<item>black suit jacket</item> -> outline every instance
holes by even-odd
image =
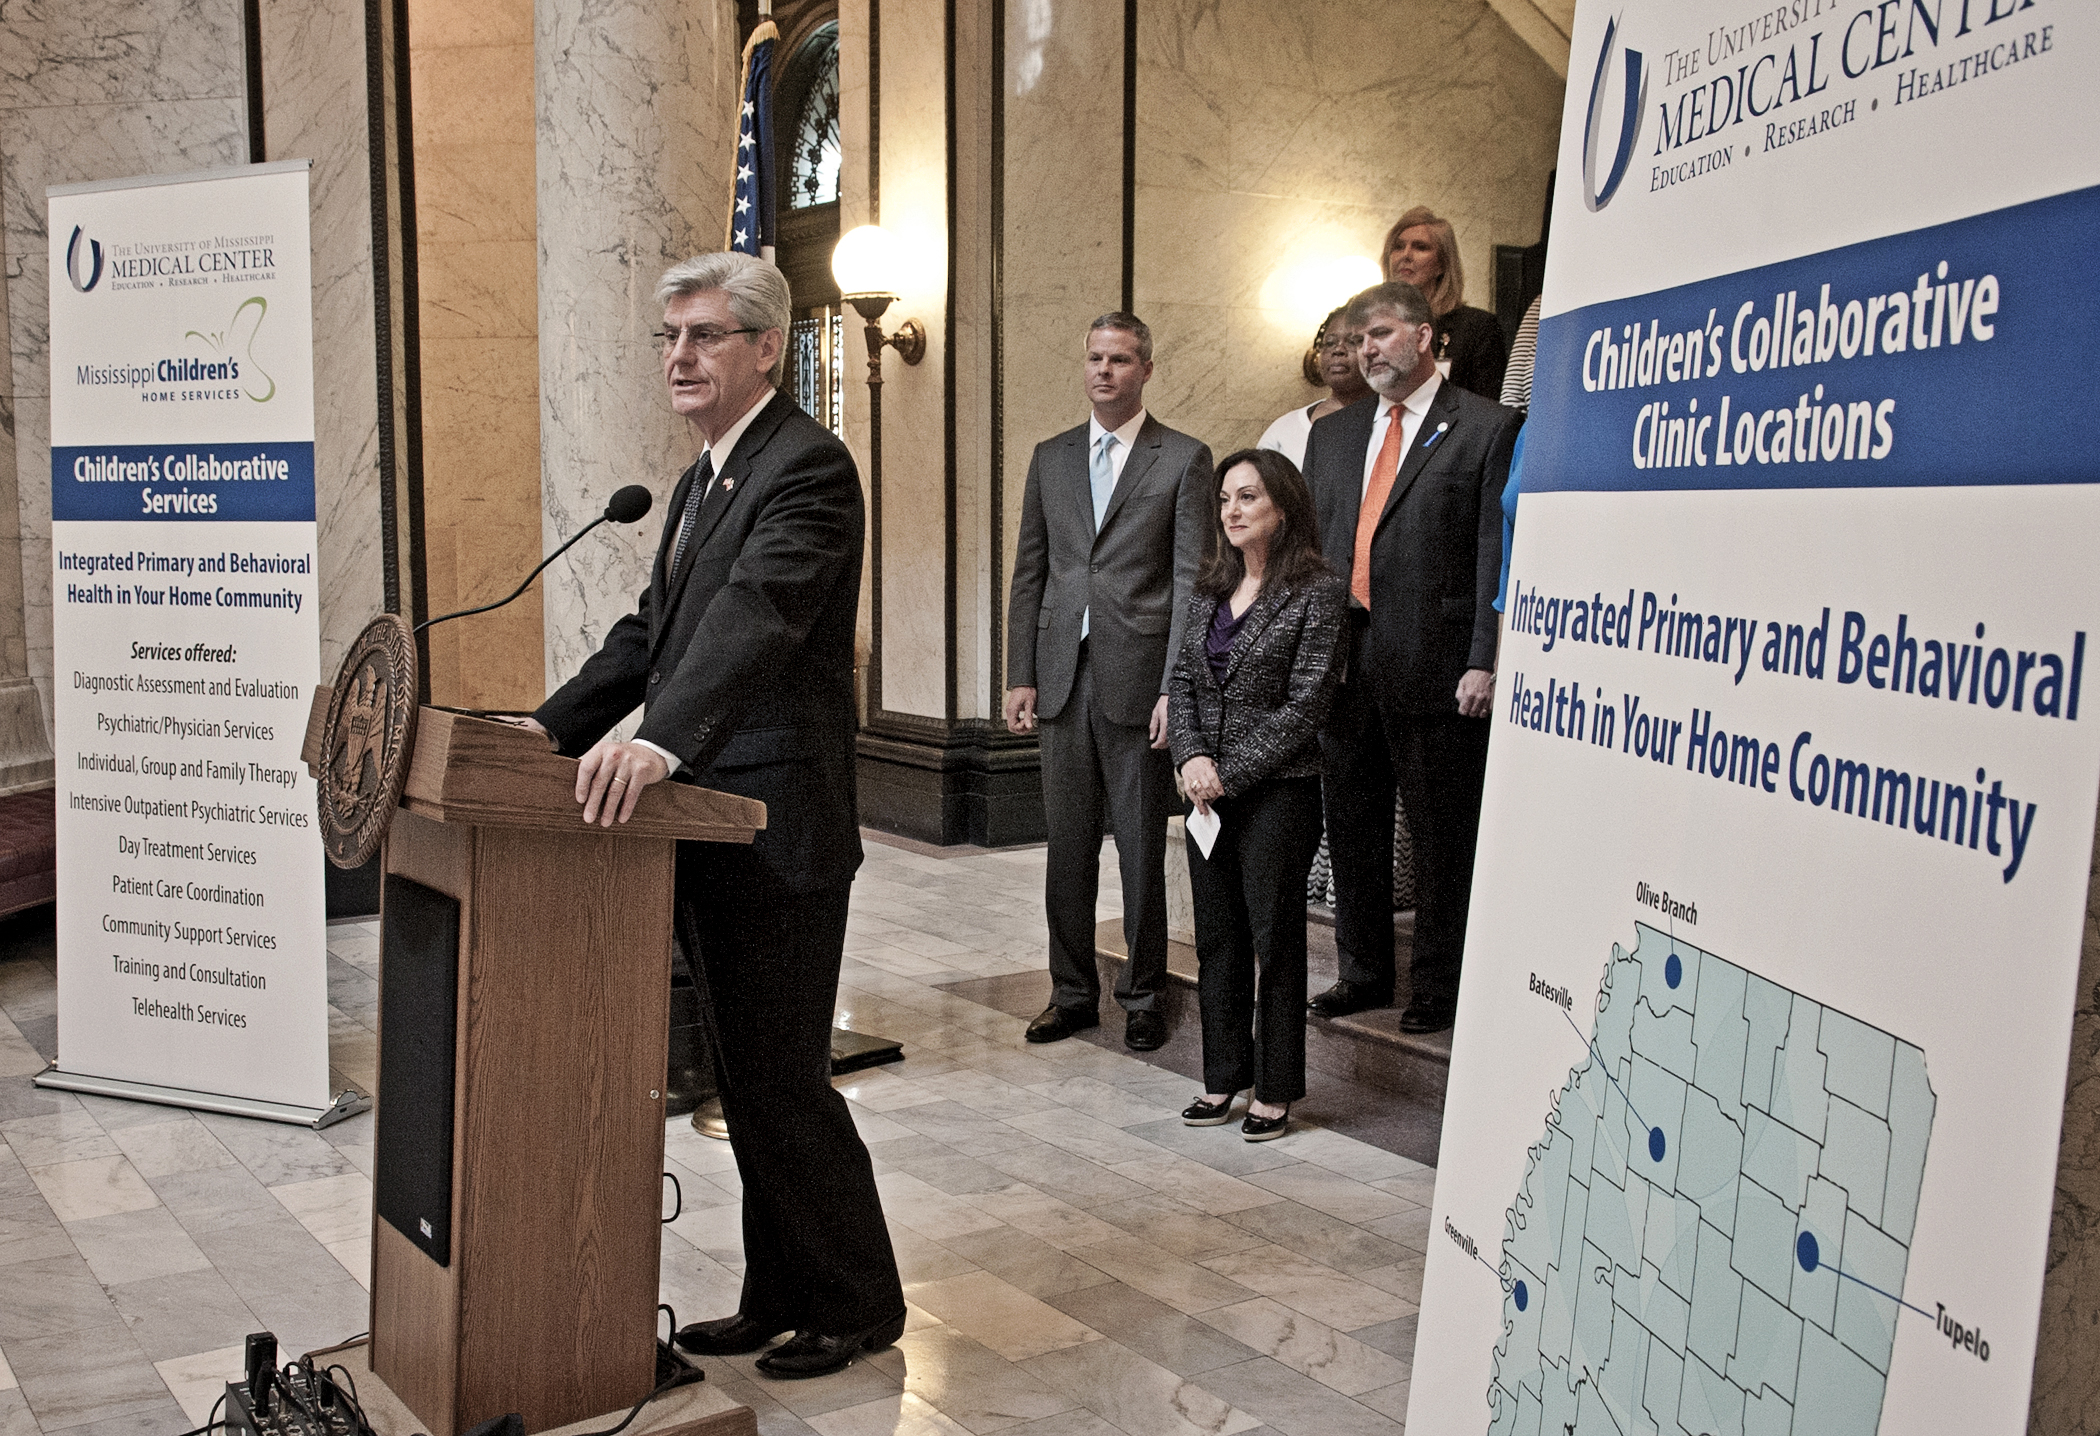
[[[1455,714],[1457,684],[1467,669],[1494,670],[1498,618],[1492,606],[1500,578],[1501,499],[1520,418],[1515,412],[1445,381],[1440,386],[1400,467],[1375,531],[1370,552],[1371,616],[1367,638],[1352,656],[1351,682],[1366,682],[1388,712],[1413,715]],[[1367,450],[1380,400],[1374,395],[1314,422],[1305,465],[1319,515],[1322,553],[1347,585],[1351,577]]]
[[[678,779],[765,801],[768,823],[751,848],[713,844],[725,876],[799,891],[849,881],[862,859],[856,807],[854,640],[864,533],[863,497],[856,466],[845,447],[782,392],[768,402],[735,445],[699,515],[675,585],[667,570],[696,463],[674,489],[652,576],[634,612],[614,625],[603,647],[536,712],[566,754],[579,755],[639,704],[646,712],[636,735],[677,755],[685,764]]]
[[[1099,701],[1112,722],[1143,727],[1168,686],[1187,605],[1215,510],[1216,492],[1209,447],[1147,416],[1132,446],[1097,533],[1093,518],[1088,425],[1082,424],[1037,445],[1027,476],[1010,592],[1007,683],[1037,688],[1037,713],[1046,720],[1057,719],[1069,697],[1078,664],[1082,615],[1088,615],[1089,660]]]
[[[1266,585],[1246,611],[1229,650],[1223,684],[1214,676],[1208,657],[1208,634],[1222,599],[1199,594],[1192,596],[1170,691],[1169,722],[1172,753],[1177,770],[1197,755],[1213,758],[1226,797],[1238,796],[1269,778],[1317,776],[1321,770],[1318,737],[1340,679],[1347,591],[1336,579],[1323,575],[1294,587]]]

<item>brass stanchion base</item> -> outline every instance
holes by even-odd
[[[691,1124],[695,1131],[706,1137],[725,1141],[729,1139],[729,1128],[719,1096],[711,1096],[699,1104],[692,1113]]]

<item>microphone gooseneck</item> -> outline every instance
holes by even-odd
[[[653,496],[645,486],[628,485],[615,492],[609,501],[604,512],[540,562],[511,594],[495,602],[438,616],[416,625],[413,631],[419,633],[435,625],[455,619],[487,612],[505,606],[522,595],[545,568],[598,526],[609,521],[628,525],[643,518],[653,505]]]

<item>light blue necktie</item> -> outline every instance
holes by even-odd
[[[1094,519],[1097,536],[1104,521],[1115,485],[1115,473],[1111,458],[1111,449],[1118,441],[1113,433],[1106,433],[1097,442],[1090,468],[1090,481]],[[1090,609],[1082,614],[1082,639],[1087,638],[1090,628]]]

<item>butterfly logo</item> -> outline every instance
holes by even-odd
[[[229,324],[223,331],[208,333],[196,330],[187,331],[184,338],[197,340],[211,349],[236,361],[245,395],[254,402],[263,403],[272,400],[276,390],[274,378],[265,371],[253,352],[258,333],[267,312],[267,301],[261,296],[252,296],[237,307]]]

